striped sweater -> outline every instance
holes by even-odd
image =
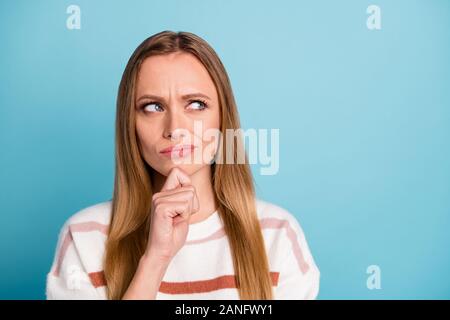
[[[47,276],[46,291],[47,299],[106,299],[106,284],[103,272],[103,259],[106,237],[111,214],[111,201],[106,201],[86,208],[76,213],[68,219],[61,229],[52,266]],[[239,299],[238,291],[236,287],[232,257],[228,241],[219,215],[217,211],[204,220],[190,225],[186,242],[173,258],[168,266],[155,299]],[[294,216],[283,208],[256,198],[257,212],[263,235],[268,258],[275,299],[314,299],[318,296],[320,273],[311,254],[302,229]]]

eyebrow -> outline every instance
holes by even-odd
[[[192,93],[186,94],[180,97],[184,100],[190,99],[198,97],[201,97],[206,99],[211,100],[211,98],[205,94],[201,93],[197,92],[199,93]],[[137,102],[144,99],[149,99],[162,101],[166,100],[164,98],[156,95],[150,94],[144,94],[138,98]]]

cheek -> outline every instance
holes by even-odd
[[[136,125],[136,131],[137,137],[142,149],[147,153],[155,151],[155,147],[157,143],[157,135],[156,131],[154,127],[137,122]]]
[[[220,125],[218,119],[214,118],[210,118],[206,119],[203,119],[201,123],[201,130],[197,130],[199,129],[199,127],[195,128],[194,133],[197,139],[198,139],[204,142],[202,143],[208,142],[211,138],[211,134],[219,131]]]
[[[221,117],[219,111],[219,109],[216,109],[214,113],[211,113],[208,117],[204,119],[203,124],[203,129],[205,130],[212,129],[219,130],[221,125]]]
[[[209,156],[210,157],[214,155],[218,146],[220,138],[221,133],[219,129],[220,129],[220,124],[218,119],[214,119],[208,123],[204,124],[202,135],[201,139],[202,139],[203,152],[205,156]]]
[[[192,121],[189,131],[191,131],[192,135],[196,142],[195,144],[208,142],[211,136],[210,132],[214,131],[218,131],[220,127],[220,116],[218,111],[205,115]]]

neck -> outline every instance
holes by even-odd
[[[190,176],[192,185],[195,187],[197,195],[199,202],[200,209],[195,214],[191,215],[189,220],[189,224],[200,222],[204,220],[217,210],[216,198],[214,192],[211,175],[211,165],[207,165],[202,168]],[[152,173],[152,185],[154,194],[160,191],[167,177],[153,170]]]

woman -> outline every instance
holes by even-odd
[[[228,152],[232,161],[246,154],[238,136],[212,135],[207,131],[223,131],[241,128],[229,79],[223,65],[214,50],[202,39],[191,33],[165,31],[154,35],[140,44],[129,60],[121,80],[117,102],[116,127],[116,169],[113,200],[88,207],[73,215],[65,224],[61,230],[53,264],[47,279],[47,299],[315,299],[318,293],[320,273],[314,261],[301,228],[294,216],[282,208],[256,198],[249,164],[219,161]]]

